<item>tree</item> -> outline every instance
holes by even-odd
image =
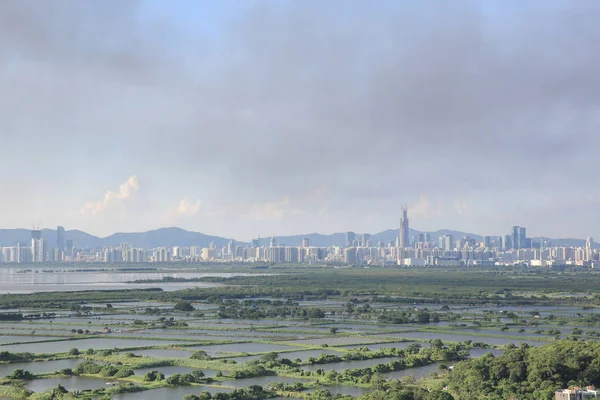
[[[31,372],[21,369],[15,369],[8,377],[8,378],[13,379],[27,380],[31,380],[35,378],[33,374]]]
[[[205,377],[205,373],[201,370],[193,370],[191,373],[191,374],[194,378],[195,382],[197,382],[201,380],[201,379]]]
[[[405,385],[412,385],[416,384],[416,380],[414,376],[410,375],[408,375],[403,377],[402,378],[402,383]]]
[[[384,376],[380,373],[376,372],[376,373],[372,375],[370,383],[372,388],[375,390],[383,390],[385,385],[386,380]]]
[[[181,311],[188,312],[195,311],[195,309],[189,301],[181,301],[177,303],[176,303],[173,308],[176,311]]]
[[[145,374],[143,380],[147,382],[159,381],[164,379],[164,375],[162,373],[152,370],[154,371],[150,371]]]
[[[276,352],[271,352],[262,356],[260,360],[264,363],[272,362],[276,361],[279,356]]]
[[[332,335],[334,335],[338,332],[338,328],[336,327],[330,327],[329,329],[329,333]]]
[[[166,382],[170,385],[177,385],[181,383],[181,375],[177,373],[175,373],[167,378]]]
[[[195,352],[190,357],[191,359],[204,360],[211,360],[211,356],[205,351],[201,350],[199,350]]]
[[[325,316],[325,314],[321,309],[317,308],[312,308],[307,311],[307,316],[310,318],[314,318],[318,319],[326,317]]]
[[[131,376],[132,376],[135,374],[133,370],[128,368],[122,368],[114,375],[116,379],[117,378],[125,378]]]
[[[53,399],[62,397],[62,395],[68,393],[68,390],[61,385],[60,384],[55,388],[53,389],[51,397]]]
[[[427,400],[454,400],[454,397],[449,393],[444,391],[436,390],[432,390],[427,397]]]
[[[207,391],[202,391],[198,397],[199,400],[211,400],[212,398],[212,397],[211,393]]]

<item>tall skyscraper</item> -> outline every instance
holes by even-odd
[[[491,248],[491,237],[489,236],[484,236],[484,247],[487,248]]]
[[[363,233],[362,236],[362,246],[365,247],[367,246],[367,242],[368,242],[370,238],[370,234],[366,233]]]
[[[302,247],[304,248],[308,248],[309,246],[309,238],[303,238],[302,243]]]
[[[519,230],[519,226],[513,226],[512,231],[512,248],[516,250],[518,250],[520,247]]]
[[[354,246],[353,245],[353,243],[355,239],[355,233],[350,231],[349,231],[347,232],[346,233],[345,239],[346,243],[346,247]]]
[[[46,251],[45,240],[42,238],[31,238],[31,244],[32,262],[36,263],[40,263],[46,261],[45,256]]]
[[[56,249],[57,247],[61,251],[65,249],[65,231],[64,227],[60,226],[57,226],[57,240]]]
[[[503,250],[507,250],[512,249],[512,239],[511,235],[506,235],[502,237],[502,248]]]
[[[444,248],[443,246],[444,251],[450,251],[454,250],[455,246],[454,244],[453,235],[444,235],[444,243],[443,241],[444,246]]]
[[[525,227],[519,227],[519,248],[526,248],[530,247],[530,246],[527,240],[526,229]]]
[[[410,243],[409,242],[409,221],[407,213],[407,208],[403,207],[400,221],[399,238],[399,247],[409,247]]]
[[[592,237],[587,237],[586,240],[585,245],[586,249],[592,249],[594,241]]]
[[[42,238],[41,231],[40,229],[36,228],[35,228],[30,231],[31,233],[31,239],[40,239]]]

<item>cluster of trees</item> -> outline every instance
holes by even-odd
[[[173,310],[176,311],[190,312],[195,311],[195,309],[190,301],[179,301],[174,305]]]
[[[448,387],[462,398],[498,400],[502,399],[517,398],[544,400],[553,399],[554,391],[573,386],[600,385],[600,343],[568,340],[562,340],[539,347],[531,347],[526,344],[516,347],[511,344],[501,356],[495,357],[489,354],[479,358],[460,362],[454,366],[452,373],[446,378]]]
[[[452,361],[463,360],[469,358],[468,349],[474,347],[489,347],[483,343],[474,343],[470,341],[459,343],[453,343],[446,345],[439,339],[429,341],[431,344],[429,348],[423,348],[419,343],[413,343],[404,349],[394,348],[382,348],[376,351],[371,351],[366,347],[357,348],[340,356],[331,354],[323,354],[317,357],[311,357],[307,359],[306,363],[310,365],[317,364],[323,364],[354,360],[361,360],[391,357],[400,357],[404,363],[408,366],[424,365],[436,361]]]
[[[205,375],[203,371],[199,370],[194,370],[189,373],[181,374],[177,373],[173,374],[166,378],[166,384],[176,386],[179,385],[185,385],[191,383],[200,383],[204,381]],[[146,382],[150,382],[161,381],[165,380],[165,376],[161,372],[153,370],[146,373],[142,379]]]
[[[421,388],[406,386],[396,380],[381,383],[381,385],[368,393],[360,397],[361,400],[454,400],[454,397],[448,392],[440,390],[428,390]],[[320,389],[306,395],[305,400],[350,400],[354,398],[348,395],[334,394],[330,391],[326,389]]]
[[[415,311],[392,311],[385,309],[379,314],[378,319],[380,323],[396,324],[419,323],[439,322],[440,319],[438,313],[431,313],[426,309],[419,310]]]
[[[101,365],[97,364],[92,361],[84,361],[76,366],[72,371],[74,375],[100,375],[106,377],[125,378],[134,375],[134,371],[128,367],[122,366],[118,367],[111,365]]]
[[[31,380],[35,378],[35,377],[31,372],[21,369],[15,369],[11,374],[7,376],[7,378],[12,379],[27,380]]]
[[[234,303],[228,302],[227,304],[219,307],[218,314],[218,318],[231,319],[250,319],[273,318],[283,318],[290,317],[308,319],[320,319],[325,317],[325,312],[319,308],[313,308],[305,309],[295,305],[279,305],[275,306],[265,303],[261,303],[253,304],[249,306],[244,303]]]
[[[190,394],[183,397],[183,400],[209,400],[213,399],[218,400],[261,400],[276,396],[273,392],[266,390],[261,386],[257,385],[253,385],[245,388],[236,389],[230,393],[219,392],[212,396],[208,391],[204,391],[198,395]]]
[[[23,362],[27,362],[31,361],[35,359],[35,354],[31,353],[11,353],[7,351],[0,351],[0,362],[16,363]]]

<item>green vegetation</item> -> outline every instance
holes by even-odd
[[[600,343],[563,340],[545,346],[533,347],[524,344],[519,347],[509,346],[503,355],[496,357],[490,355],[456,364],[451,374],[447,377],[446,382],[450,389],[463,398],[481,399],[486,398],[492,400],[496,399],[525,398],[544,400],[553,398],[554,391],[573,386],[600,385]]]
[[[600,336],[600,297],[597,293],[600,276],[596,271],[499,269],[369,268],[271,268],[257,272],[274,274],[196,279],[225,285],[176,291],[142,290],[40,293],[20,295],[0,296],[0,307],[21,309],[22,320],[14,315],[0,320],[4,334],[16,337],[0,345],[0,363],[21,363],[0,383],[0,397],[35,399],[107,399],[113,394],[145,390],[150,400],[154,389],[169,390],[197,387],[186,399],[254,400],[280,396],[323,400],[349,398],[339,387],[366,391],[363,400],[550,399],[555,390],[574,385],[598,384],[600,346],[584,340]],[[94,378],[112,382],[112,386],[72,394],[59,387],[40,393],[31,393],[23,386],[26,380],[54,378]],[[58,366],[54,372],[34,367],[46,360],[64,360],[77,359],[79,363]],[[213,394],[196,390],[206,384],[234,391]],[[470,353],[483,354],[487,349],[501,355],[470,359]],[[511,345],[525,339],[540,347]],[[244,389],[230,383],[235,378],[243,381]],[[94,345],[102,339],[104,348]],[[423,370],[430,376],[420,379]]]

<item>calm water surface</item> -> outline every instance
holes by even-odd
[[[0,293],[28,293],[48,291],[102,290],[115,289],[160,287],[164,290],[178,290],[191,287],[214,287],[220,285],[216,283],[190,282],[154,283],[150,284],[132,284],[127,282],[147,279],[156,280],[166,277],[183,278],[218,277],[249,276],[254,274],[240,273],[222,273],[192,272],[184,272],[164,270],[154,271],[120,271],[116,270],[94,271],[83,271],[81,267],[51,267],[46,266],[38,268],[0,268]]]

